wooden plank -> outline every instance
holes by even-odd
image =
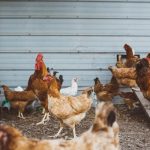
[[[139,100],[142,106],[149,118],[150,118],[150,101],[145,98],[139,88],[139,92],[138,90],[134,90],[133,88],[133,91]]]

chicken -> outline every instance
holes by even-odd
[[[102,85],[99,79],[100,78],[95,78],[94,80],[95,82],[94,87],[94,91],[96,94],[97,99],[101,101],[112,101],[113,97],[117,95],[118,94],[119,86],[117,81],[115,77],[113,76],[110,82],[111,83],[105,84],[107,85]]]
[[[115,77],[113,75],[110,82],[111,83],[109,83],[105,85],[104,86],[104,90],[105,90],[113,94],[113,96],[116,96],[118,94],[119,86],[119,85]]]
[[[59,75],[58,86],[59,92],[62,87],[63,81],[64,83],[63,75]]]
[[[15,88],[14,91],[23,91],[23,88],[19,86]]]
[[[149,63],[150,66],[150,53],[148,53],[145,59],[147,59],[147,60]]]
[[[120,55],[118,55],[118,60],[116,64],[116,67],[119,68],[125,68],[125,65],[122,59],[122,56]]]
[[[54,69],[52,67],[50,70],[48,66],[47,69],[48,73],[52,76],[54,76]]]
[[[135,69],[136,64],[139,60],[140,59],[136,56],[135,55],[134,49],[132,49],[127,43],[126,45],[125,43],[124,48],[126,52],[126,59],[125,66],[128,68],[134,67]]]
[[[120,78],[122,79],[117,79],[117,80],[120,85],[127,86],[131,88],[133,87],[137,87],[136,80],[127,78]]]
[[[98,77],[97,76],[94,80],[95,84],[94,85],[94,92],[97,93],[100,91],[102,91],[104,87],[103,86],[103,85],[100,81]]]
[[[110,66],[109,67],[108,69],[112,72],[112,73],[114,77],[119,78],[123,78],[136,79],[136,72],[135,68],[118,68]]]
[[[56,76],[56,74],[59,72],[55,71],[53,72],[53,76],[56,80],[58,85],[58,90],[60,91],[64,80],[63,79],[63,75],[60,75],[58,79]]]
[[[31,75],[28,81],[28,85],[26,89],[28,91],[30,90],[34,92],[34,93],[38,98],[39,99],[41,104],[43,108],[44,117],[43,118],[47,120],[49,120],[48,102],[48,93],[49,87],[51,83],[52,80],[57,80],[54,78],[48,73],[46,66],[43,60],[43,56],[40,52],[36,57],[35,68],[34,74]],[[58,84],[57,87],[58,89]]]
[[[126,52],[126,57],[125,62],[123,62],[122,57],[121,55],[118,56],[118,60],[116,64],[116,67],[119,68],[132,68],[133,67],[134,69],[136,64],[139,60],[140,59],[136,56],[135,55],[134,49],[132,49],[127,43],[126,45],[125,43],[124,48]]]
[[[89,88],[83,91],[81,95],[75,97],[69,96],[65,96],[58,93],[57,92],[57,90],[54,91],[55,88],[52,86],[50,86],[50,90],[48,96],[48,106],[49,110],[54,116],[60,120],[60,128],[58,132],[54,137],[56,137],[59,135],[63,128],[64,124],[65,124],[73,129],[73,133],[74,137],[76,137],[75,126],[76,124],[80,123],[80,122],[85,116],[87,111],[91,108],[92,100],[90,97],[91,94],[93,90],[92,88]],[[59,95],[56,95],[57,93]],[[55,96],[54,94],[55,92]]]
[[[117,81],[119,84],[119,85],[123,85],[124,87],[124,85],[130,87],[136,87],[137,85],[135,80],[136,78],[136,72],[135,68],[118,68],[110,66],[108,69],[112,72],[113,76],[116,77]]]
[[[148,59],[149,65],[150,63],[150,53],[148,53],[146,57],[147,61]]]
[[[2,87],[4,91],[5,98],[10,102],[12,107],[14,108],[18,108],[19,112],[18,110],[18,117],[24,119],[25,119],[23,115],[23,113],[25,109],[26,106],[31,103],[36,99],[37,99],[36,95],[31,91],[14,91],[10,90],[8,86],[4,85],[2,85]]]
[[[71,87],[64,88],[60,90],[60,93],[64,95],[72,96],[76,96],[78,91],[78,89],[77,78],[73,78],[71,82]]]
[[[3,111],[4,110],[9,111],[11,107],[10,102],[6,99],[5,98],[2,102]],[[19,86],[15,88],[14,87],[14,91],[23,91],[23,88]]]
[[[146,99],[150,100],[150,67],[149,62],[147,58],[143,58],[143,60],[142,58],[136,66],[136,70],[137,76],[136,80],[137,84],[139,87],[145,98],[148,98]]]
[[[137,104],[139,104],[138,100],[134,93],[132,92],[121,92],[119,93],[120,97],[122,97],[124,101],[124,102],[128,107],[130,109],[136,108],[137,106]]]
[[[78,149],[85,150],[118,150],[120,149],[119,140],[119,127],[116,121],[116,117],[115,110],[113,106],[113,104],[107,103],[100,103],[97,108],[96,111],[96,116],[93,125],[89,130],[84,133],[79,137],[75,139],[69,140],[60,139],[50,140],[43,140],[29,139],[24,136],[16,129],[12,127],[5,125],[0,125],[0,149],[5,150],[31,150],[29,149],[36,150],[80,150]]]

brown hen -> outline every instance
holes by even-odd
[[[25,119],[23,115],[23,113],[25,109],[25,107],[29,104],[30,104],[36,99],[37,99],[36,95],[31,91],[14,91],[10,90],[8,86],[4,85],[2,85],[3,91],[4,89],[4,94],[6,99],[9,100],[10,103],[12,107],[17,109],[19,110],[18,113],[18,117],[24,119]]]
[[[136,80],[137,84],[139,87],[145,98],[148,98],[146,99],[150,100],[150,69],[149,60],[147,58],[143,58],[143,60],[142,58],[136,66],[136,70],[137,76]]]

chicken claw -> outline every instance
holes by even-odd
[[[139,92],[140,92],[140,89],[136,87],[134,87],[136,88],[132,87],[132,90]]]

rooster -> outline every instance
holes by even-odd
[[[78,87],[77,78],[73,78],[71,82],[71,87],[64,88],[60,90],[60,93],[64,95],[72,96],[76,96],[78,91]]]
[[[44,114],[44,116],[42,120],[49,120],[49,116],[48,103],[48,92],[51,82],[52,81],[53,81],[57,82],[55,78],[51,75],[48,72],[45,64],[43,60],[43,56],[40,52],[36,57],[35,68],[34,74],[31,75],[28,81],[28,85],[26,89],[27,91],[29,90],[33,91],[40,101],[42,106],[43,106]],[[59,89],[58,84],[56,86],[57,89]]]
[[[18,130],[12,127],[5,125],[0,125],[0,149],[5,150],[31,150],[29,149],[36,150],[80,150],[78,149],[87,150],[98,150],[96,149],[105,150],[118,150],[120,149],[119,140],[119,127],[117,122],[116,121],[116,117],[115,110],[112,103],[100,103],[96,109],[96,114],[95,119],[93,125],[89,130],[84,133],[79,137],[75,139],[69,140],[60,139],[50,140],[45,140],[29,139],[21,134]]]
[[[37,99],[36,95],[31,91],[14,91],[10,90],[8,86],[4,85],[2,85],[2,87],[4,91],[5,98],[10,102],[12,107],[17,108],[18,108],[19,112],[18,110],[18,117],[24,119],[25,119],[23,115],[23,113],[25,109],[25,107],[29,104],[30,104],[36,99]]]

